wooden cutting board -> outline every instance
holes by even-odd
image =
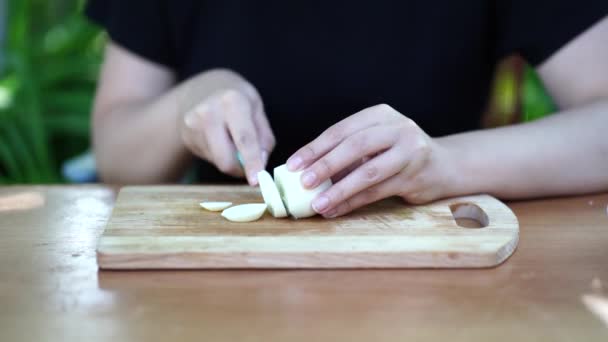
[[[121,190],[106,228],[99,241],[97,252],[98,266],[103,269],[184,269],[227,268],[447,268],[488,267],[500,264],[512,254],[518,242],[519,225],[516,217],[506,205],[491,196],[483,195],[450,199],[423,206],[408,206],[399,198],[388,199],[358,210],[344,217],[328,220],[318,216],[306,219],[277,219],[267,214],[258,221],[247,223],[236,223],[225,220],[219,213],[206,211],[199,207],[200,201],[231,201],[237,204],[263,201],[258,189],[245,186],[153,186],[149,187],[126,187]],[[459,218],[472,219],[483,224],[484,228],[465,228],[458,225],[453,215]]]

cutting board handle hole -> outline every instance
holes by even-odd
[[[468,228],[483,228],[489,226],[489,220],[488,216],[480,207],[475,204],[471,203],[456,203],[449,206],[456,223],[459,227]]]

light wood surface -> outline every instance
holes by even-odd
[[[110,214],[115,197],[115,189],[102,187],[0,187],[0,341],[356,341],[608,341],[608,325],[600,316],[608,295],[608,194],[508,203],[520,222],[520,242],[517,250],[502,266],[487,269],[417,270],[199,271],[98,271],[95,252],[96,245]]]
[[[277,268],[445,268],[490,267],[499,264],[511,255],[517,244],[519,227],[516,217],[505,204],[488,195],[455,198],[421,206],[406,206],[400,199],[388,199],[363,208],[343,217],[327,220],[319,216],[305,219],[277,219],[268,214],[258,221],[245,223],[230,222],[217,213],[200,209],[199,202],[226,200],[235,204],[264,202],[258,189],[245,186],[145,186],[123,188],[120,192],[107,226],[98,244],[98,265],[105,269]],[[454,216],[483,221],[484,228],[464,228],[458,226]]]

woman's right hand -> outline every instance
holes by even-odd
[[[237,177],[246,176],[250,185],[257,185],[257,173],[265,168],[269,156],[275,145],[275,138],[266,116],[261,98],[256,89],[239,75],[228,70],[213,70],[202,74],[195,78],[190,80],[186,96],[180,102],[180,107],[183,114],[179,117],[179,131],[184,145],[194,154],[212,163],[222,172]],[[237,151],[242,157],[244,171],[237,158]]]

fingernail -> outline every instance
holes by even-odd
[[[306,171],[302,176],[302,181],[305,187],[312,187],[315,183],[317,179],[317,178],[316,174],[312,171]]]
[[[328,208],[329,204],[329,200],[326,195],[321,195],[314,200],[312,204],[312,208],[318,213],[321,213]]]
[[[302,166],[303,162],[302,158],[298,156],[294,156],[294,157],[289,158],[287,162],[287,166],[288,170],[292,171],[296,171]]]
[[[253,172],[248,178],[249,178],[249,183],[253,186],[257,185],[258,181],[257,172]]]
[[[337,210],[335,209],[333,209],[331,210],[322,216],[324,216],[326,218],[333,218],[337,216]]]
[[[266,165],[268,161],[268,156],[269,158],[268,152],[265,150],[263,150],[262,153],[261,157],[262,157],[263,164]]]

